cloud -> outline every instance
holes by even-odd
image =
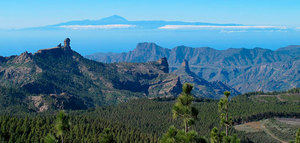
[[[60,26],[58,27],[72,29],[76,30],[83,29],[116,29],[131,28],[136,27],[136,25],[132,25],[120,24],[114,24],[110,25],[66,25]]]
[[[247,30],[221,30],[220,33],[238,33],[249,32]]]
[[[287,27],[283,26],[219,26],[203,25],[166,25],[158,28],[161,29],[168,29],[172,30],[183,29],[287,29]]]

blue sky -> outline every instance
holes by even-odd
[[[171,20],[194,21],[220,23],[234,23],[250,25],[282,25],[287,26],[300,27],[300,0],[0,0],[0,29],[30,27],[48,25],[72,20],[91,19],[98,19],[116,14],[124,17],[130,20]]]

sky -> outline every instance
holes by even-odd
[[[129,20],[169,20],[192,21],[218,23],[232,23],[248,25],[266,25],[281,26],[300,27],[300,0],[0,0],[0,29],[20,28],[50,25],[73,20],[94,19],[99,19],[116,14],[124,17]]]

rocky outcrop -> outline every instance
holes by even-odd
[[[3,82],[0,82],[0,86],[7,86],[11,84],[16,85],[21,87],[30,82],[34,80],[34,77],[38,74],[42,72],[40,67],[34,64],[33,54],[26,52],[25,52],[18,56],[13,56],[2,58],[3,59],[0,63],[0,80]]]
[[[191,72],[189,66],[188,61],[186,60],[184,60],[181,65],[183,69],[186,73],[190,73]]]
[[[242,48],[238,49],[217,50],[209,47],[198,48],[194,48],[183,46],[179,46],[172,49],[166,49],[152,43],[141,43],[134,50],[127,53],[115,54],[117,53],[99,54],[88,56],[88,58],[102,62],[144,62],[156,60],[162,57],[168,58],[169,67],[171,72],[172,71],[179,69],[184,60],[188,60],[190,65],[190,69],[200,77],[211,82],[216,81],[220,81],[227,84],[243,93],[254,91],[270,91],[285,90],[300,86],[300,78],[299,74],[300,64],[300,46],[290,46],[279,49],[275,51],[261,48],[247,49]]]
[[[75,96],[71,95],[67,93],[63,92],[64,93],[56,94],[41,95],[35,96],[28,96],[29,102],[29,103],[33,103],[34,107],[31,109],[39,112],[44,112],[50,110],[83,110],[87,109],[87,107],[84,103],[84,101]]]
[[[160,69],[166,73],[169,73],[169,67],[168,62],[166,57],[160,59],[156,62],[160,65]]]
[[[35,52],[35,56],[37,54],[48,56],[51,55],[53,56],[58,55],[62,55],[67,53],[70,54],[73,52],[70,46],[70,39],[68,38],[67,37],[64,41],[64,46],[63,46],[60,44],[56,47],[45,49],[38,50],[36,54]]]
[[[68,38],[67,37],[64,41],[64,46],[62,48],[65,50],[71,50],[70,43],[70,39]]]
[[[32,54],[27,52],[27,51],[23,53],[19,56],[16,56],[12,62],[12,63],[17,64],[23,64],[28,63],[32,61]]]

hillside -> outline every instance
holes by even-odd
[[[43,111],[49,108],[53,105],[51,101],[55,102],[55,107],[59,109],[84,109],[101,105],[124,102],[130,99],[139,98],[149,98],[167,96],[177,96],[181,88],[181,84],[178,76],[168,73],[169,69],[167,59],[163,58],[153,62],[143,63],[121,63],[105,64],[86,59],[76,52],[71,49],[70,44],[70,39],[66,38],[64,46],[60,44],[53,48],[40,50],[33,54],[25,52],[18,56],[0,57],[0,82],[2,97],[12,95],[10,98],[16,96],[26,105],[33,104],[34,110]]]
[[[248,49],[241,48],[237,49],[218,50],[208,47],[198,48],[194,48],[183,46],[179,46],[172,49],[163,48],[153,43],[140,43],[134,50],[127,53],[101,53],[87,56],[87,58],[106,63],[121,62],[136,62],[136,63],[156,60],[162,57],[167,57],[172,72],[178,69],[183,61],[186,60],[189,62],[191,70],[197,74],[200,77],[211,82],[214,81],[220,81],[227,84],[242,93],[254,91],[278,91],[285,90],[300,86],[300,76],[299,72],[300,66],[300,50],[299,46],[290,46],[279,49],[275,51],[260,48]]]

